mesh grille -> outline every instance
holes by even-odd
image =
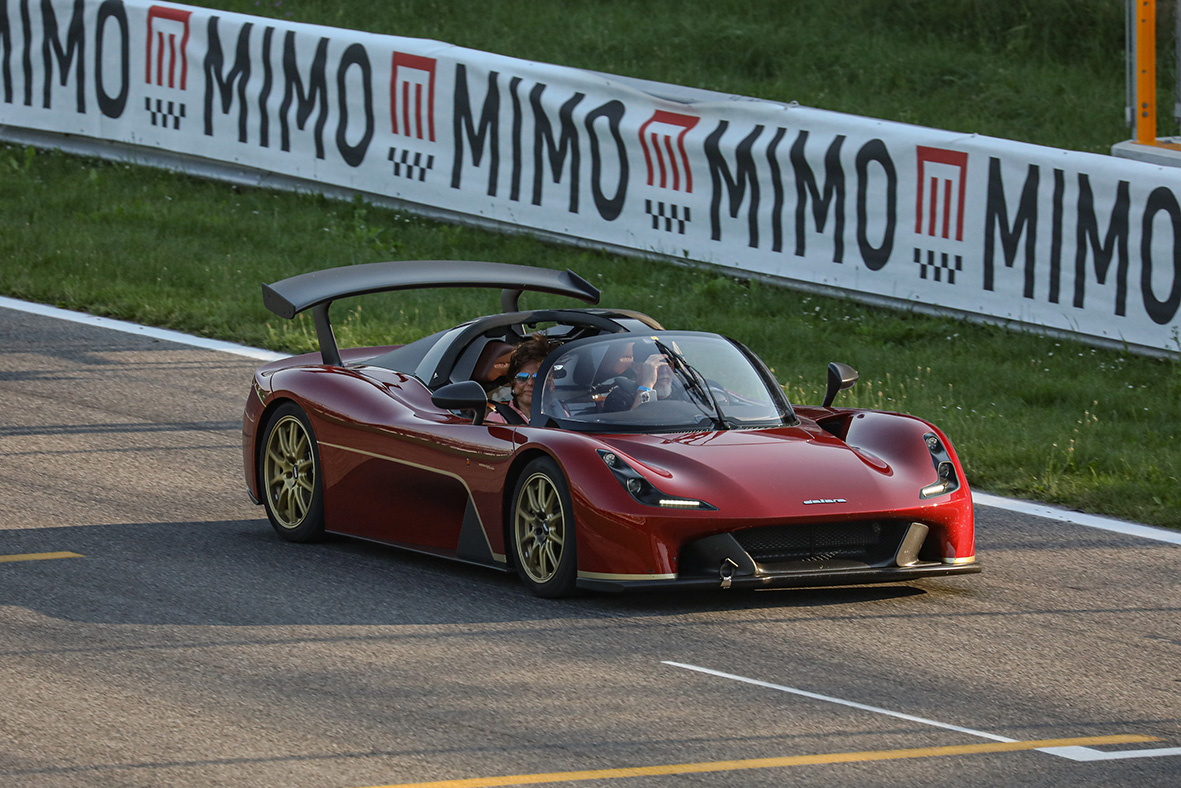
[[[865,522],[813,524],[762,527],[735,532],[733,536],[755,561],[762,564],[792,561],[818,561],[838,558],[861,561],[872,561],[884,554],[892,554],[897,545],[896,529],[875,521]]]

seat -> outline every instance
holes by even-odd
[[[512,344],[499,340],[490,340],[481,351],[473,370],[471,378],[482,385],[488,390],[503,382],[508,370],[509,356],[513,349]]]

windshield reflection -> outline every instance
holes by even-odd
[[[551,421],[564,428],[587,431],[662,432],[688,432],[783,425],[791,411],[781,391],[736,344],[718,335],[687,332],[669,332],[638,336],[633,334],[598,337],[568,343],[555,352],[541,369],[544,380],[539,408],[544,424]]]

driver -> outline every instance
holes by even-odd
[[[632,368],[615,379],[616,385],[607,396],[603,409],[610,412],[628,410],[649,402],[671,399],[685,399],[684,389],[677,381],[669,357],[658,350],[654,343],[637,341],[634,345],[634,358]]]
[[[669,359],[665,354],[658,352],[648,356],[640,366],[637,381],[638,394],[650,393],[650,397],[641,401],[646,402],[654,399],[669,399],[673,394],[675,377]]]

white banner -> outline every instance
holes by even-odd
[[[1155,350],[1177,351],[1181,297],[1181,172],[1157,165],[955,133],[528,62],[430,41],[354,32],[143,0],[0,0],[0,135],[19,140],[22,129],[83,138],[259,170],[465,216],[652,254],[704,262],[870,299],[886,299],[1001,321],[1007,320]]]

